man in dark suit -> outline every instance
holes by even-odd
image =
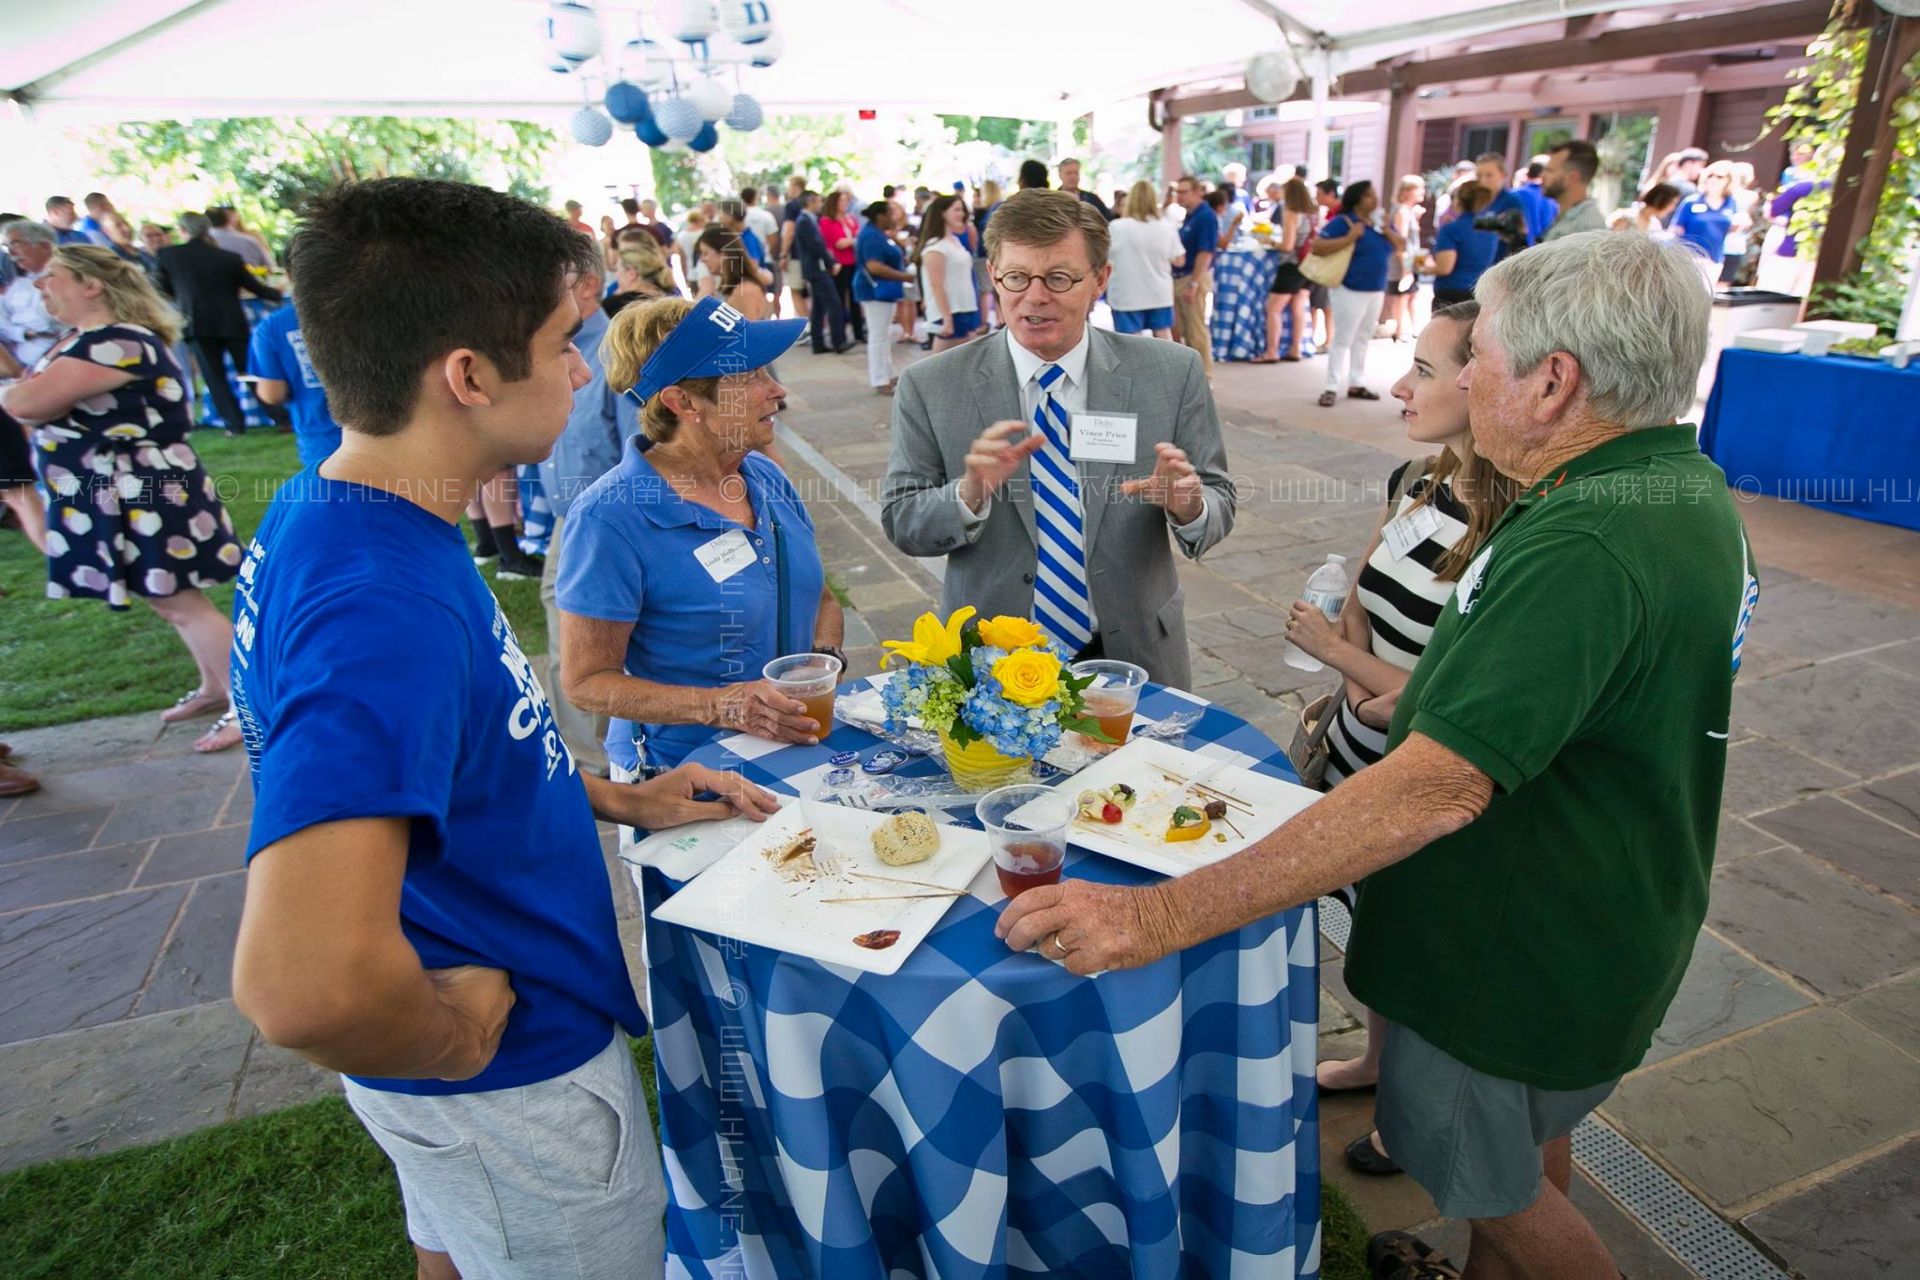
[[[805,191],[802,196],[802,208],[795,222],[794,259],[799,264],[812,300],[810,337],[813,353],[826,353],[829,329],[834,354],[843,353],[855,345],[847,339],[846,319],[833,278],[839,268],[826,245],[818,218],[822,202],[818,192]]]
[[[186,242],[161,249],[158,254],[158,283],[175,301],[186,322],[186,338],[230,436],[239,436],[245,429],[245,418],[227,377],[225,361],[230,357],[236,374],[245,374],[250,327],[238,295],[242,289],[270,302],[280,300],[281,292],[255,278],[239,255],[214,244],[209,235],[211,224],[202,213],[185,213],[178,222]]]

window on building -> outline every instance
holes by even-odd
[[[1526,123],[1521,160],[1523,166],[1535,156],[1548,153],[1552,148],[1577,136],[1578,125],[1575,120],[1564,118],[1533,119]]]
[[[1472,160],[1485,153],[1492,152],[1503,156],[1508,155],[1511,135],[1510,125],[1506,123],[1492,124],[1471,124],[1462,126],[1458,158]]]
[[[1336,182],[1344,186],[1346,181],[1345,165],[1348,137],[1344,134],[1330,135],[1328,142],[1328,176]]]
[[[1652,158],[1651,147],[1658,124],[1658,114],[1649,112],[1610,112],[1593,116],[1592,139],[1599,154],[1600,168],[1593,187],[1593,197],[1603,210],[1623,207],[1636,199],[1648,181],[1646,170]]]
[[[1248,121],[1270,119],[1277,117],[1277,106],[1268,105],[1248,109],[1245,114],[1244,119]]]
[[[1274,165],[1275,145],[1272,139],[1260,139],[1249,142],[1247,163],[1251,180],[1257,181],[1260,177],[1272,171]]]

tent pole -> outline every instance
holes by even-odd
[[[1329,177],[1329,144],[1327,108],[1330,82],[1330,58],[1325,51],[1316,50],[1309,58],[1312,111],[1309,127],[1307,161],[1310,181],[1317,181]]]
[[[224,4],[228,0],[197,0],[183,8],[51,71],[15,91],[13,96],[31,103],[34,99],[67,80],[91,68]]]

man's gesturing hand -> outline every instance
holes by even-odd
[[[1010,439],[1017,433],[1030,430],[1028,424],[1015,420],[1005,420],[993,424],[970,445],[965,460],[965,474],[959,482],[959,495],[971,511],[979,512],[994,493],[1017,471],[1024,460],[1044,446],[1045,438],[1036,430],[1021,440]]]
[[[1147,502],[1163,507],[1176,524],[1185,525],[1197,518],[1204,508],[1204,485],[1184,451],[1171,443],[1162,442],[1155,445],[1156,459],[1154,471],[1150,476],[1124,482],[1121,487],[1122,494],[1141,496]]]
[[[1037,950],[1079,975],[1141,966],[1162,958],[1179,947],[1159,886],[1143,889],[1107,885],[1071,878],[1058,884],[1028,890],[1007,903],[995,928],[1012,950]]]

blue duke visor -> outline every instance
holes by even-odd
[[[768,365],[795,344],[808,323],[804,318],[751,321],[715,297],[701,299],[646,361],[635,385],[624,393],[642,405],[661,390],[689,378],[748,373]]]

